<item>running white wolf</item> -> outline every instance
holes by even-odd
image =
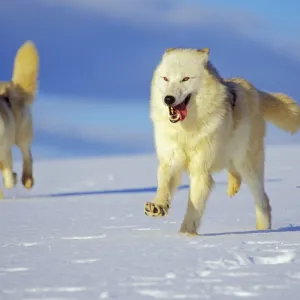
[[[209,49],[191,49],[173,48],[166,50],[153,75],[151,90],[151,118],[153,122],[157,156],[159,161],[158,172],[158,189],[154,200],[145,204],[145,215],[154,217],[166,215],[170,207],[172,196],[180,182],[182,171],[188,171],[190,178],[190,190],[187,210],[179,232],[186,234],[196,234],[205,208],[206,202],[214,185],[212,174],[227,169],[229,174],[228,193],[231,197],[238,192],[242,179],[249,187],[255,200],[256,222],[256,228],[260,230],[271,229],[271,207],[264,186],[264,151],[265,121],[269,121],[284,130],[295,134],[300,128],[300,108],[293,99],[284,94],[263,92],[257,89],[249,82],[242,78],[223,79],[209,61]]]

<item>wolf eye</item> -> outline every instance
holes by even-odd
[[[185,82],[189,80],[191,78],[189,77],[184,77],[182,80],[182,82]]]
[[[168,81],[167,82],[170,80],[166,77],[163,77],[164,81]]]

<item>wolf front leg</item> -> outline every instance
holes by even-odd
[[[159,163],[157,178],[158,178],[158,187],[154,201],[145,203],[144,211],[146,216],[155,217],[162,217],[168,214],[168,210],[169,210],[173,194],[178,185],[180,184],[182,169],[180,166],[176,165],[168,160],[167,162],[163,161]]]
[[[203,173],[199,174],[195,173],[190,175],[190,189],[187,210],[182,224],[180,229],[180,233],[190,235],[198,235],[197,231],[200,225],[201,219],[204,212],[207,200],[214,185],[213,177],[208,173]]]

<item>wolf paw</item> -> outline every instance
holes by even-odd
[[[23,175],[22,178],[22,182],[23,186],[27,189],[31,189],[32,188],[34,184],[34,180],[32,176],[30,175]]]
[[[160,204],[156,204],[152,202],[147,202],[144,207],[144,211],[146,216],[153,217],[162,217],[168,214],[169,205],[165,206],[164,206]]]
[[[199,236],[199,234],[197,232],[198,227],[199,229],[200,222],[200,218],[199,218],[195,220],[188,218],[186,219],[185,219],[181,225],[179,232],[179,234],[183,235],[192,236]]]
[[[16,186],[17,182],[17,175],[14,171],[12,174],[12,176],[6,177],[4,177],[3,181],[4,185],[7,189],[11,189]]]
[[[183,236],[193,237],[198,236],[200,236],[200,234],[196,232],[191,232],[179,231],[179,234]]]

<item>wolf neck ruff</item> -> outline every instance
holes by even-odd
[[[230,92],[232,97],[231,97],[230,101],[232,109],[233,111],[236,105],[237,95],[235,91],[236,90],[231,89]]]
[[[189,94],[182,103],[178,104],[179,105],[172,107],[173,106],[169,106],[169,119],[171,123],[176,123],[185,119],[187,115],[187,106],[191,98],[192,94]],[[229,91],[231,95],[230,99],[229,99],[231,106],[231,107],[233,111],[236,105],[237,95],[234,89],[232,87]]]
[[[234,110],[235,106],[236,106],[237,96],[237,95],[234,84],[230,82],[226,82],[225,84],[227,87],[228,92],[229,96],[229,101],[231,105],[232,110]]]
[[[0,100],[1,100],[6,103],[9,108],[11,109],[12,108],[11,103],[8,96],[6,95],[0,95]]]

